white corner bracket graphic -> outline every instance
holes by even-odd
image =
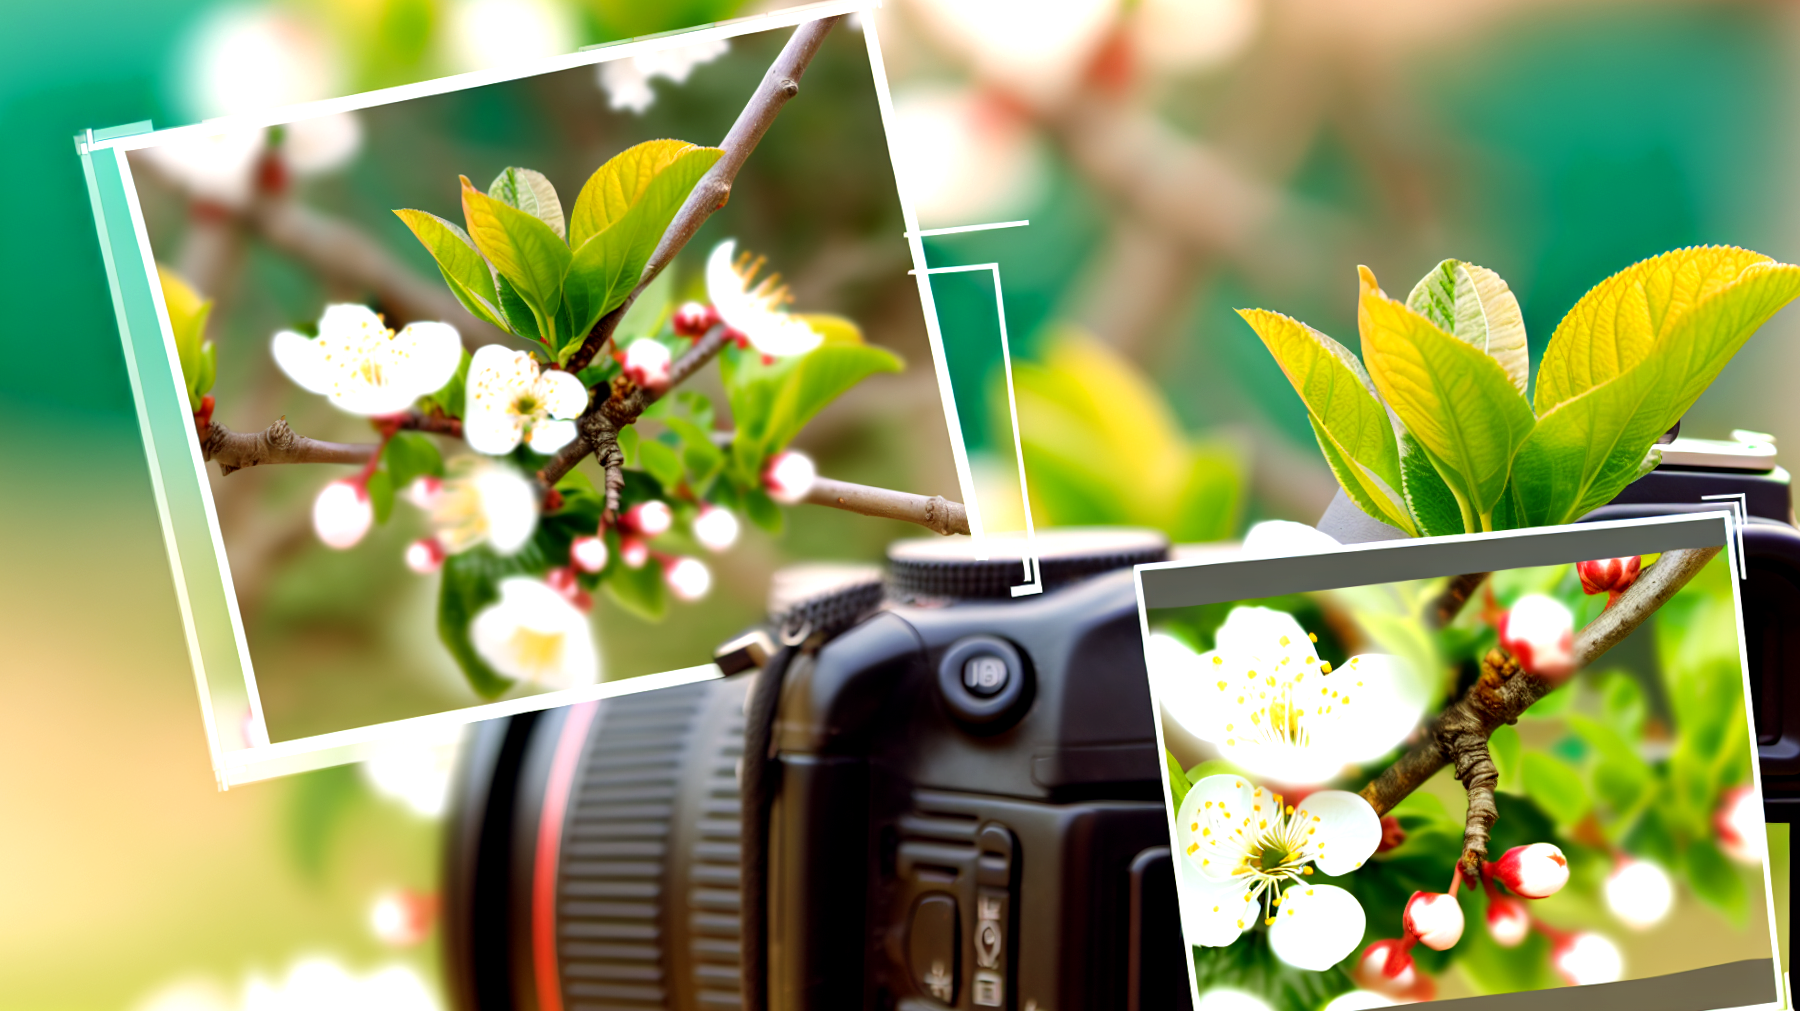
[[[1748,580],[1748,566],[1744,543],[1743,530],[1748,518],[1746,492],[1705,495],[1701,496],[1702,500],[1729,502],[1731,506],[1730,535],[1734,540],[1736,549],[1736,559],[1739,581]]]

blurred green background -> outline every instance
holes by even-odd
[[[1232,309],[1255,304],[1301,317],[1355,348],[1352,268],[1361,261],[1399,290],[1446,255],[1497,269],[1520,295],[1535,354],[1581,291],[1634,260],[1683,244],[1726,241],[1800,260],[1793,145],[1800,23],[1791,5],[1770,2],[1434,4],[1395,0],[1349,8],[1320,0],[1060,0],[1027,16],[1011,1],[895,0],[879,16],[908,150],[930,155],[901,162],[928,226],[1029,217],[1031,228],[932,244],[932,264],[1002,261],[1027,455],[1039,522],[1151,522],[1192,540],[1234,536],[1251,517],[1316,518],[1332,489],[1290,389]],[[323,953],[360,976],[397,962],[432,980],[433,946],[392,947],[370,932],[370,907],[385,888],[433,889],[437,827],[346,769],[215,793],[107,288],[72,137],[78,130],[148,119],[163,127],[218,113],[193,77],[229,17],[273,18],[279,43],[325,69],[243,96],[293,100],[345,93],[727,16],[737,3],[632,4],[622,0],[296,0],[284,5],[86,2],[9,6],[0,16],[0,130],[16,190],[0,230],[0,272],[12,291],[0,343],[0,636],[7,703],[0,707],[0,866],[6,867],[0,934],[0,1004],[36,1008],[237,1008],[253,975],[280,983],[300,957]],[[1800,438],[1793,313],[1767,325],[1689,416],[1688,434],[1719,437],[1736,427]],[[975,283],[939,287],[966,433],[997,502],[1016,478],[994,391],[992,290]]]

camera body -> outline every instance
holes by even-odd
[[[1038,537],[1043,593],[1011,597],[1023,567],[1018,556],[981,562],[938,556],[933,542],[903,542],[892,549],[887,601],[841,632],[791,654],[769,729],[766,895],[767,1007],[784,1009],[1177,1008],[1189,997],[1131,564],[1166,558],[1166,541],[1146,531],[1061,532]],[[451,835],[446,894],[454,994],[460,1007],[712,1008],[744,1006],[739,989],[744,837],[743,746],[752,674],[740,675],[484,724],[465,750]]]
[[[1131,565],[1166,558],[1167,542],[1144,531],[1053,531],[1038,536],[1040,593],[1012,596],[1026,568],[1018,554],[974,562],[942,539],[896,543],[885,585],[864,581],[807,601],[804,622],[776,626],[792,645],[779,659],[745,647],[720,657],[734,676],[481,724],[463,751],[446,866],[446,921],[453,999],[464,1010],[509,1007],[931,1011],[1185,1008],[1190,1000]],[[1768,818],[1787,822],[1800,807],[1800,691],[1787,682],[1800,665],[1800,548],[1786,474],[1767,460],[1709,454],[1675,443],[1660,467],[1587,520],[1723,508],[1719,495],[1742,496],[1746,635]],[[1365,524],[1334,528],[1330,511],[1320,526],[1345,541],[1389,537]],[[754,705],[753,686],[775,702]]]

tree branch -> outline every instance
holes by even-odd
[[[344,444],[313,439],[294,433],[284,416],[257,433],[238,433],[215,421],[208,422],[198,435],[204,460],[218,462],[222,476],[237,470],[260,465],[309,463],[365,465],[378,448],[378,444]],[[462,422],[458,419],[409,411],[394,424],[395,429],[427,432],[457,438],[462,437]]]
[[[1502,649],[1494,649],[1482,660],[1482,674],[1462,697],[1444,710],[1420,741],[1360,792],[1379,815],[1384,815],[1449,762],[1470,796],[1461,864],[1465,875],[1478,874],[1495,814],[1493,791],[1497,776],[1487,743],[1495,729],[1511,723],[1557,686],[1520,668],[1516,660]],[[1573,651],[1576,671],[1586,667],[1640,626],[1683,587],[1723,548],[1679,549],[1664,553],[1616,602],[1576,635]]]
[[[941,535],[970,533],[965,505],[937,496],[925,496],[819,477],[804,501],[810,504],[832,507],[869,516],[901,520],[921,525]]]
[[[785,104],[799,93],[799,80],[826,36],[842,16],[833,16],[799,24],[719,146],[725,153],[697,183],[663,235],[635,287],[625,302],[601,318],[565,367],[575,373],[586,367],[608,342],[635,299],[681,251],[711,214],[726,204],[736,175]]]

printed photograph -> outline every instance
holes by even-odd
[[[276,741],[711,662],[715,648],[765,617],[772,573],[800,561],[876,564],[889,541],[961,522],[944,508],[958,494],[866,43],[855,20],[835,17],[733,37],[683,41],[610,61],[247,131],[178,135],[130,154],[269,737]],[[223,745],[260,743],[250,712],[218,714]]]
[[[1148,611],[1148,662],[1163,737],[1182,928],[1194,962],[1200,1007],[1332,1011],[1662,977],[1672,986],[1699,987],[1696,1009],[1775,1001],[1761,797],[1756,792],[1737,609],[1727,557],[1715,547]]]

